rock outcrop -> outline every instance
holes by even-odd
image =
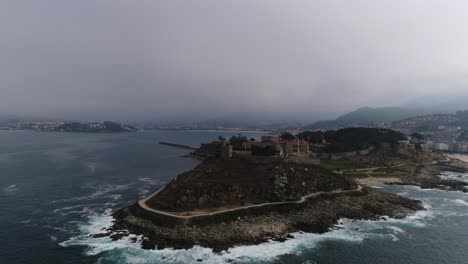
[[[243,244],[257,244],[271,239],[282,240],[287,239],[291,233],[298,231],[320,233],[326,232],[336,224],[340,218],[377,220],[384,216],[396,218],[402,218],[418,210],[424,209],[420,201],[409,199],[393,194],[366,188],[362,192],[351,195],[322,195],[308,201],[299,207],[279,207],[275,210],[246,211],[237,215],[230,215],[220,220],[214,222],[165,225],[158,225],[143,217],[135,216],[130,208],[123,209],[115,213],[116,221],[110,233],[128,229],[133,234],[143,235],[142,247],[148,249],[160,249],[169,247],[179,249],[192,247],[198,245],[211,248],[216,251],[226,250],[230,247]]]
[[[223,211],[214,215],[210,214],[187,218],[172,218],[166,215],[162,218],[143,208],[137,203],[114,213],[115,221],[113,227],[101,235],[109,235],[115,240],[130,233],[144,236],[142,247],[147,249],[162,248],[188,248],[198,245],[212,248],[217,252],[236,245],[261,243],[270,239],[282,240],[290,238],[291,233],[300,231],[322,233],[327,231],[335,225],[340,218],[361,219],[379,219],[384,216],[401,218],[418,210],[424,209],[420,201],[410,199],[366,187],[362,188],[342,175],[332,173],[325,169],[315,166],[281,162],[273,163],[254,163],[246,161],[233,160],[229,161],[207,160],[192,170],[180,175],[162,190],[145,203],[155,210],[163,210],[168,213],[181,215],[192,210],[206,210],[210,212],[217,209],[239,207],[233,211]],[[243,205],[263,205],[250,207]]]
[[[318,166],[282,162],[268,163],[256,163],[245,160],[232,160],[228,161],[218,160],[206,160],[195,168],[180,175],[156,195],[147,201],[147,205],[153,208],[171,211],[188,211],[198,209],[208,209],[227,206],[264,203],[269,202],[291,201],[298,200],[303,196],[319,191],[348,190],[357,189],[357,184],[341,175],[334,174]]]

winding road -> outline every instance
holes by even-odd
[[[304,196],[298,201],[276,202],[258,204],[252,205],[242,206],[234,208],[221,210],[213,212],[208,213],[204,213],[192,215],[181,215],[175,214],[168,212],[154,209],[148,206],[147,206],[146,202],[166,187],[160,189],[151,195],[138,201],[139,206],[147,211],[159,214],[176,218],[185,219],[189,219],[194,217],[203,216],[210,216],[230,212],[252,208],[257,208],[272,205],[276,205],[299,204],[304,203],[307,199],[321,195],[326,194],[335,194],[346,193],[359,192],[362,190],[362,186],[358,185],[358,188],[353,190],[337,190],[326,192],[318,192],[314,193]]]

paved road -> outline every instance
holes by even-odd
[[[357,192],[362,190],[362,186],[358,185],[358,188],[353,190],[338,190],[326,192],[318,192],[304,196],[298,201],[278,202],[267,203],[252,205],[245,206],[222,210],[214,212],[203,214],[192,215],[184,216],[174,214],[164,211],[153,209],[146,205],[146,202],[162,190],[164,189],[164,187],[159,190],[148,197],[142,199],[138,201],[140,207],[148,211],[176,218],[184,219],[188,219],[199,216],[210,216],[227,212],[231,212],[244,209],[261,207],[271,205],[300,204],[304,202],[308,199],[314,197],[324,194],[333,194],[346,193]]]

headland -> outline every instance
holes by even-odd
[[[465,191],[468,183],[441,179],[438,175],[444,171],[466,172],[468,167],[464,162],[446,157],[407,143],[398,132],[381,129],[334,131],[335,141],[331,137],[319,147],[299,138],[283,135],[279,138],[268,136],[259,141],[249,140],[236,136],[228,140],[220,138],[193,151],[190,156],[202,159],[201,163],[193,169],[179,175],[168,184],[151,195],[140,199],[128,207],[119,210],[114,213],[115,221],[113,227],[95,236],[111,236],[114,240],[130,234],[142,235],[142,247],[146,249],[163,248],[189,248],[198,245],[221,251],[236,245],[261,243],[270,240],[286,240],[295,232],[306,232],[323,233],[334,227],[342,218],[375,220],[388,217],[403,218],[419,210],[424,210],[424,205],[419,201],[375,189],[368,186],[377,183],[418,185],[423,188],[437,188],[446,190]]]

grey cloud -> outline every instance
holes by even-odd
[[[240,0],[164,1],[82,0],[78,1],[46,0],[33,1],[5,0],[0,3],[0,112],[34,114],[75,118],[103,117],[133,119],[153,119],[180,116],[200,117],[240,112],[337,113],[365,105],[373,106],[404,103],[411,99],[451,91],[455,95],[466,90],[468,65],[467,3],[463,1],[408,0],[304,1],[252,1]]]

